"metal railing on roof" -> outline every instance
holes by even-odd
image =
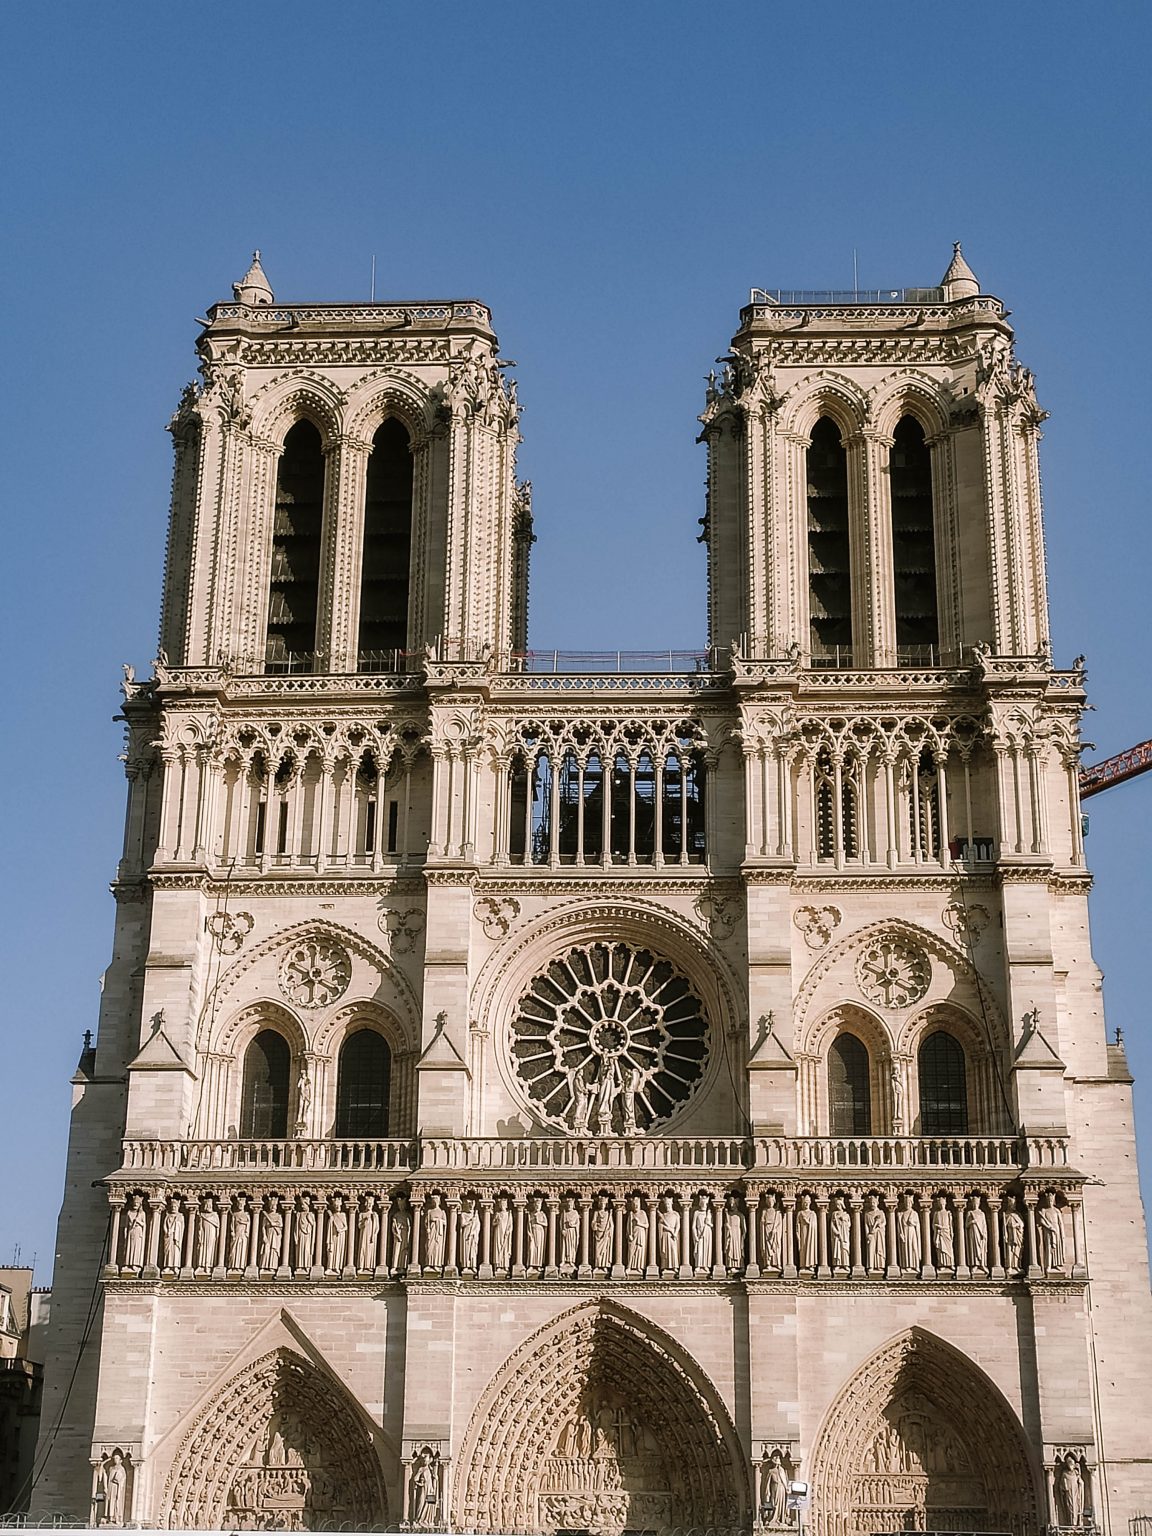
[[[878,304],[933,304],[944,302],[944,290],[940,287],[915,288],[832,290],[796,290],[751,288],[750,304],[778,304],[788,306]]]
[[[679,651],[670,649],[657,651],[596,651],[533,650],[512,654],[512,670],[533,673],[573,672],[612,673],[635,672],[698,673],[722,669],[728,662],[720,663],[716,649],[697,651]]]

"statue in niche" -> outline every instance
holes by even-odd
[[[145,1262],[147,1215],[141,1194],[133,1194],[124,1216],[125,1231],[124,1254],[124,1266],[128,1268],[141,1269]]]
[[[1085,1500],[1084,1481],[1080,1456],[1070,1449],[1058,1459],[1054,1481],[1054,1491],[1056,1503],[1057,1524],[1062,1527],[1081,1527],[1084,1522]]]
[[[1055,1197],[1051,1191],[1044,1193],[1036,1213],[1036,1227],[1039,1244],[1042,1268],[1047,1272],[1064,1270],[1065,1264],[1065,1237],[1062,1213],[1055,1202]]]
[[[913,1196],[906,1194],[901,1198],[896,1220],[900,1262],[902,1270],[910,1272],[919,1271],[922,1261],[922,1249],[920,1219]]]
[[[284,1221],[279,1199],[273,1196],[262,1215],[260,1245],[260,1262],[259,1266],[261,1270],[274,1270],[279,1267],[282,1245]]]
[[[629,1200],[628,1212],[625,1225],[626,1250],[627,1254],[626,1267],[629,1272],[642,1273],[645,1263],[649,1226],[648,1214],[643,1208],[641,1197],[634,1194]]]
[[[424,1267],[433,1270],[443,1269],[445,1260],[445,1248],[447,1229],[447,1214],[441,1203],[441,1194],[433,1192],[429,1195],[424,1214]]]
[[[502,1271],[510,1271],[512,1260],[513,1216],[508,1197],[500,1194],[496,1200],[492,1221],[492,1264],[494,1269]]]
[[[709,1198],[705,1192],[701,1191],[695,1197],[691,1214],[690,1234],[693,1269],[698,1272],[706,1271],[712,1268],[713,1244],[713,1224]]]
[[[368,1274],[375,1271],[380,1228],[380,1218],[375,1197],[369,1194],[365,1199],[359,1215],[357,1231],[357,1269],[359,1273]]]
[[[587,1134],[591,1109],[591,1092],[586,1079],[585,1064],[581,1062],[579,1066],[569,1069],[567,1075],[571,1103],[572,1129],[576,1134]]]
[[[865,1253],[865,1267],[869,1273],[882,1273],[885,1269],[887,1257],[886,1226],[886,1213],[880,1208],[878,1195],[871,1193],[866,1196],[862,1221],[863,1225]]]
[[[802,1270],[808,1269],[815,1270],[818,1262],[818,1221],[817,1214],[812,1208],[810,1195],[802,1194],[798,1197],[795,1222],[798,1267]]]
[[[546,1243],[548,1228],[548,1218],[541,1196],[533,1196],[529,1198],[525,1219],[526,1239],[526,1268],[543,1269],[545,1262]]]
[[[1006,1272],[1010,1274],[1019,1272],[1022,1267],[1025,1236],[1025,1221],[1017,1209],[1015,1197],[1011,1195],[1005,1195],[1002,1204],[1002,1216],[1004,1263]]]
[[[105,1459],[99,1475],[98,1486],[104,1497],[103,1510],[100,1523],[109,1526],[123,1526],[125,1522],[127,1482],[127,1470],[122,1452],[115,1450]]]
[[[458,1217],[458,1233],[459,1269],[475,1273],[478,1268],[478,1258],[481,1218],[477,1202],[474,1196],[463,1196]]]
[[[593,1250],[593,1264],[595,1268],[606,1271],[610,1269],[612,1264],[613,1234],[614,1219],[608,1195],[599,1194],[596,1198],[590,1217],[590,1226]]]
[[[411,1215],[406,1196],[401,1192],[397,1198],[390,1217],[391,1245],[391,1269],[394,1274],[399,1274],[406,1270],[409,1262],[411,1239]]]
[[[791,1517],[787,1502],[790,1479],[781,1450],[777,1449],[772,1452],[764,1471],[761,1514],[763,1522],[770,1526],[782,1526],[791,1524]]]
[[[766,1198],[759,1212],[759,1237],[762,1268],[779,1271],[782,1266],[784,1216],[775,1196],[770,1194]]]
[[[560,1263],[565,1269],[574,1270],[577,1264],[580,1237],[581,1219],[576,1200],[572,1195],[563,1196],[560,1218]]]
[[[316,1217],[312,1197],[304,1196],[299,1210],[296,1215],[295,1230],[295,1268],[299,1271],[309,1271],[314,1263],[315,1247]]]
[[[681,1215],[675,1208],[672,1197],[666,1194],[660,1198],[657,1214],[657,1244],[658,1266],[661,1271],[672,1271],[677,1269],[679,1264],[679,1249],[681,1226]]]
[[[947,1206],[946,1198],[942,1195],[938,1195],[934,1198],[931,1219],[932,1242],[935,1266],[939,1269],[955,1269],[955,1252],[952,1216]]]
[[[296,1086],[296,1120],[295,1129],[298,1136],[303,1136],[307,1132],[313,1094],[312,1083],[307,1059],[301,1059]]]
[[[228,1256],[228,1268],[232,1270],[242,1270],[247,1266],[251,1226],[251,1217],[246,1196],[242,1195],[238,1197],[236,1209],[232,1213],[229,1233]]]
[[[850,1247],[851,1219],[841,1196],[837,1195],[832,1198],[829,1222],[830,1264],[833,1269],[850,1269]]]
[[[973,1193],[968,1196],[964,1214],[964,1225],[968,1262],[971,1269],[987,1271],[987,1248],[988,1244],[987,1225],[979,1196]]]
[[[746,1222],[739,1198],[735,1193],[730,1193],[726,1198],[722,1230],[724,1267],[731,1271],[743,1269],[745,1260]]]
[[[904,1089],[902,1073],[899,1064],[893,1060],[889,1068],[892,1099],[893,1130],[896,1135],[900,1135],[903,1130],[904,1106]]]
[[[338,1275],[342,1273],[347,1264],[348,1252],[348,1215],[344,1207],[343,1197],[335,1195],[328,1215],[326,1237],[326,1269],[328,1273]]]
[[[182,1253],[185,1230],[185,1218],[178,1199],[173,1196],[168,1203],[162,1226],[162,1269],[178,1270],[182,1263]]]
[[[439,1457],[430,1447],[426,1446],[413,1456],[409,1493],[409,1519],[412,1526],[425,1529],[433,1527],[437,1522],[439,1502]]]
[[[637,1134],[636,1101],[642,1082],[642,1072],[632,1064],[624,1069],[621,1086],[617,1098],[621,1115],[622,1135],[633,1136]]]
[[[205,1199],[200,1211],[196,1230],[195,1251],[195,1269],[209,1271],[215,1266],[219,1243],[221,1219],[219,1211],[216,1207],[213,1197],[209,1195]]]

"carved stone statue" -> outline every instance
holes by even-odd
[[[591,1119],[594,1131],[603,1136],[612,1134],[612,1112],[620,1086],[619,1071],[615,1058],[600,1059],[598,1072],[591,1089]]]
[[[124,1242],[124,1267],[138,1269],[143,1267],[145,1260],[146,1244],[147,1214],[143,1204],[143,1197],[138,1194],[133,1194],[124,1214],[125,1237]]]
[[[780,1271],[782,1266],[784,1216],[774,1195],[768,1195],[759,1212],[759,1237],[761,1266],[769,1270]]]
[[[513,1216],[508,1196],[497,1196],[492,1221],[491,1240],[493,1268],[498,1271],[510,1271],[512,1260]]]
[[[947,1206],[945,1196],[938,1195],[934,1198],[931,1219],[931,1228],[934,1260],[935,1266],[939,1269],[955,1269],[955,1251],[952,1215]]]
[[[569,1194],[563,1198],[560,1219],[560,1263],[566,1270],[573,1270],[577,1265],[580,1237],[581,1219],[575,1198]]]
[[[987,1270],[987,1255],[988,1239],[986,1218],[978,1195],[973,1193],[967,1199],[964,1216],[964,1228],[968,1262],[971,1269]]]
[[[811,1197],[807,1194],[801,1194],[798,1198],[795,1219],[795,1224],[798,1267],[802,1270],[816,1268],[818,1261],[818,1221],[817,1214],[811,1207]]]
[[[906,1194],[901,1199],[896,1219],[900,1266],[905,1272],[915,1272],[920,1269],[922,1261],[922,1246],[920,1221],[913,1197]]]
[[[699,1192],[694,1200],[691,1215],[691,1228],[690,1232],[693,1269],[698,1272],[711,1270],[713,1251],[713,1233],[712,1214],[708,1197],[704,1192]]]
[[[850,1262],[851,1219],[841,1196],[837,1195],[832,1198],[829,1222],[830,1264],[833,1269],[849,1269]]]
[[[247,1266],[251,1227],[251,1217],[246,1196],[242,1195],[238,1197],[236,1209],[232,1213],[229,1232],[228,1251],[228,1269],[233,1270],[242,1270]]]
[[[632,1196],[629,1201],[628,1213],[626,1218],[625,1231],[627,1256],[626,1267],[629,1272],[640,1273],[644,1270],[649,1226],[648,1215],[643,1208],[640,1196]]]
[[[272,1197],[267,1208],[263,1212],[261,1220],[260,1247],[260,1259],[259,1266],[261,1270],[274,1270],[279,1268],[282,1245],[284,1220],[280,1207],[280,1202],[276,1197]]]
[[[478,1255],[481,1226],[481,1216],[475,1197],[466,1196],[462,1199],[458,1219],[458,1264],[461,1271],[475,1272],[479,1265]]]
[[[391,1242],[391,1270],[395,1275],[407,1270],[410,1256],[411,1236],[411,1215],[406,1196],[402,1193],[397,1196],[390,1220]]]
[[[296,1214],[294,1239],[295,1247],[295,1267],[297,1271],[306,1271],[311,1269],[315,1261],[315,1247],[316,1217],[311,1197],[304,1195],[300,1208]]]
[[[1043,1195],[1036,1213],[1036,1226],[1041,1265],[1045,1272],[1064,1270],[1065,1265],[1065,1238],[1063,1218],[1060,1209],[1055,1203],[1055,1196],[1049,1191]]]
[[[326,1237],[326,1271],[331,1274],[340,1274],[346,1268],[348,1253],[348,1216],[341,1196],[335,1195],[332,1199],[332,1205],[328,1215]]]
[[[761,1515],[765,1524],[771,1526],[785,1526],[792,1523],[787,1505],[789,1478],[781,1451],[777,1449],[772,1452],[764,1472]]]
[[[163,1240],[162,1253],[162,1268],[177,1270],[182,1266],[182,1253],[185,1230],[185,1218],[178,1199],[173,1196],[169,1201],[163,1218],[162,1235]]]
[[[543,1269],[545,1262],[546,1243],[548,1228],[548,1218],[540,1196],[532,1196],[529,1200],[525,1218],[526,1254],[526,1268]]]
[[[208,1271],[215,1266],[219,1245],[221,1218],[212,1196],[208,1195],[205,1199],[199,1213],[196,1231],[194,1263],[194,1269]]]
[[[591,1093],[585,1076],[585,1063],[579,1065],[567,1072],[571,1102],[572,1130],[578,1134],[587,1134],[591,1105]]]
[[[608,1196],[602,1194],[597,1196],[590,1217],[590,1228],[593,1251],[593,1267],[607,1271],[612,1265],[613,1231],[614,1219]]]
[[[886,1214],[879,1206],[879,1199],[874,1193],[866,1196],[862,1222],[863,1226],[866,1270],[870,1273],[883,1273],[887,1259],[886,1222]]]
[[[425,1447],[413,1457],[409,1494],[409,1518],[412,1526],[425,1529],[436,1526],[439,1506],[439,1474],[438,1457],[429,1447]]]
[[[730,1193],[726,1198],[722,1230],[724,1267],[731,1271],[744,1269],[745,1260],[746,1220],[738,1197],[735,1193]]]
[[[620,1108],[623,1135],[637,1135],[636,1101],[642,1082],[642,1075],[639,1069],[631,1065],[624,1069],[622,1082],[617,1098]]]
[[[104,1495],[104,1503],[101,1523],[110,1526],[121,1526],[125,1523],[126,1510],[127,1471],[122,1453],[116,1449],[105,1461],[100,1473],[99,1486]]]
[[[298,1135],[303,1135],[307,1132],[313,1094],[312,1083],[307,1060],[303,1058],[300,1063],[296,1087],[296,1127]]]
[[[433,1191],[429,1196],[424,1212],[424,1267],[433,1270],[443,1269],[445,1260],[445,1249],[447,1230],[447,1214],[441,1203],[441,1196]]]
[[[1073,1451],[1069,1450],[1058,1460],[1054,1480],[1057,1522],[1059,1526],[1079,1528],[1083,1525],[1085,1508],[1084,1483],[1080,1457]]]
[[[360,1212],[357,1228],[357,1256],[356,1265],[358,1273],[369,1274],[375,1270],[376,1266],[380,1226],[380,1218],[375,1197],[368,1194]]]
[[[1019,1272],[1022,1267],[1025,1236],[1025,1221],[1017,1209],[1015,1197],[1009,1194],[1003,1197],[1002,1208],[1003,1247],[1005,1271],[1010,1274]]]
[[[657,1244],[658,1266],[661,1271],[672,1271],[677,1269],[679,1264],[679,1247],[681,1227],[681,1215],[675,1208],[672,1196],[665,1195],[660,1199],[657,1215]]]

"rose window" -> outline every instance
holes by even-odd
[[[348,953],[339,945],[323,939],[302,941],[289,949],[283,958],[280,969],[280,985],[284,995],[297,1005],[308,1008],[321,1007],[336,1000],[346,989],[351,978],[351,963]]]
[[[708,1028],[702,1004],[672,964],[644,949],[598,943],[575,947],[536,976],[520,1002],[512,1027],[512,1051],[518,1075],[537,1114],[552,1125],[580,1134],[637,1134],[672,1116],[692,1095],[702,1079],[708,1055]]]
[[[889,934],[878,938],[863,951],[857,963],[857,980],[862,993],[868,1000],[889,1008],[903,1007],[916,1001],[927,991],[931,978],[931,968],[929,959],[921,950],[899,937]]]

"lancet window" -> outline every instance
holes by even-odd
[[[377,429],[367,467],[358,642],[358,668],[361,672],[397,670],[407,645],[411,544],[413,465],[409,435],[400,420],[388,419]]]
[[[828,1073],[829,1132],[834,1136],[858,1136],[871,1134],[872,1126],[869,1053],[863,1042],[854,1034],[843,1032],[836,1037],[828,1052]]]
[[[847,458],[840,430],[829,417],[821,417],[813,427],[807,454],[807,483],[810,649],[813,666],[852,666],[853,658]]]
[[[896,639],[900,665],[930,665],[936,661],[939,643],[931,455],[920,422],[906,414],[895,427],[890,455],[890,480]]]
[[[911,843],[914,860],[936,860],[941,854],[940,821],[940,776],[937,764],[931,750],[925,749],[918,758],[908,763],[908,811]]]
[[[917,1058],[921,1135],[965,1135],[969,1128],[966,1061],[963,1046],[949,1031],[939,1029],[928,1035],[920,1046]]]
[[[268,607],[265,662],[267,672],[316,671],[316,634],[325,474],[325,464],[320,432],[305,418],[289,428],[277,468]]]
[[[337,1101],[334,1133],[337,1138],[352,1139],[383,1137],[388,1135],[391,1053],[387,1041],[373,1029],[361,1028],[347,1038],[340,1052],[337,1082]]]
[[[248,1046],[244,1056],[240,1116],[240,1135],[242,1139],[284,1139],[288,1133],[291,1054],[287,1041],[277,1031],[267,1029],[259,1032]]]
[[[602,731],[584,727],[558,731],[534,726],[523,728],[509,773],[507,851],[511,862],[549,865],[621,863],[683,864],[703,861],[705,850],[705,764],[701,731],[692,722],[619,725],[606,721]]]
[[[861,855],[861,817],[863,782],[863,765],[856,753],[849,753],[842,759],[836,759],[826,749],[818,755],[813,771],[815,844],[818,859],[840,862],[859,859]]]

